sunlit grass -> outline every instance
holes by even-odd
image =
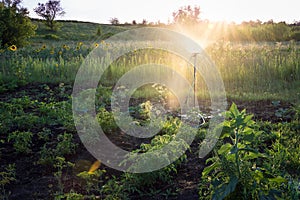
[[[284,43],[265,43],[235,44],[227,42],[218,42],[210,45],[205,49],[218,69],[223,80],[228,97],[243,99],[273,99],[290,100],[294,101],[299,99],[300,61],[300,46],[294,42]],[[21,80],[26,83],[56,83],[63,82],[72,84],[75,79],[77,71],[82,64],[85,58],[92,50],[100,45],[108,45],[104,41],[100,44],[95,42],[80,41],[68,43],[58,42],[51,44],[44,43],[39,46],[12,50],[10,49],[0,51],[0,71],[1,83],[13,80]],[[175,55],[159,50],[154,50],[150,49],[133,52],[122,56],[112,63],[106,71],[100,81],[102,85],[113,86],[120,77],[136,66],[149,63],[169,66],[188,80],[191,85],[194,85],[192,60],[186,61]],[[197,94],[199,98],[210,98],[206,85],[199,72],[196,81]],[[155,73],[162,79],[168,76],[162,69],[152,73]],[[99,60],[94,61],[95,68],[99,67]],[[107,61],[101,60],[100,63]],[[178,84],[175,80],[174,84]],[[141,96],[141,91],[138,96]]]

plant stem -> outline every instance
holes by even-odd
[[[235,156],[235,157],[237,168],[239,178],[241,177],[240,166],[239,157],[238,142],[239,138],[238,131],[237,129],[235,132],[235,144],[234,144],[236,149]]]

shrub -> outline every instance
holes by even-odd
[[[19,47],[28,44],[28,43],[27,39],[36,33],[35,32],[36,26],[32,24],[28,16],[29,13],[26,8],[20,7],[20,2],[22,1],[17,0],[13,0],[11,1],[4,1],[0,2],[0,37],[1,45],[2,47],[7,46],[15,45]]]

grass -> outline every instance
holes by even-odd
[[[294,42],[271,44],[240,44],[226,43],[218,42],[206,48],[207,52],[218,69],[223,80],[228,97],[244,100],[255,100],[274,99],[295,102],[299,99],[300,61],[300,45]],[[88,54],[98,45],[109,45],[104,42],[100,44],[100,41],[94,41],[96,29],[99,25],[87,23],[64,22],[63,28],[55,34],[60,38],[63,37],[62,33],[72,35],[66,36],[71,40],[55,41],[47,39],[40,39],[46,31],[42,27],[38,32],[39,35],[32,39],[34,42],[32,46],[20,49],[14,52],[9,50],[2,50],[0,61],[1,65],[0,70],[0,75],[2,84],[2,90],[5,90],[6,85],[10,83],[23,81],[23,83],[56,83],[63,82],[73,84],[77,71]],[[131,53],[123,56],[113,62],[104,74],[106,78],[102,78],[102,84],[111,86],[126,72],[138,65],[148,63],[160,64],[169,66],[182,75],[193,85],[193,68],[190,63],[181,59],[177,56],[159,50],[157,51],[150,49]],[[208,92],[204,80],[198,72],[197,81],[198,98],[209,98]],[[165,76],[163,71],[158,70],[155,73],[161,77]],[[88,31],[77,32],[81,25]],[[115,33],[126,28],[123,27],[116,27]],[[64,30],[66,28],[72,30],[68,32]],[[111,31],[115,27],[110,27]],[[83,37],[79,35],[87,35]]]
[[[58,31],[54,32],[48,29],[42,21],[38,20],[33,20],[34,24],[38,26],[37,27],[36,36],[31,39],[32,42],[37,43],[46,42],[47,44],[47,35],[53,35],[57,37],[55,40],[67,42],[66,41],[72,42],[73,41],[88,41],[97,39],[97,31],[99,27],[101,27],[102,33],[105,34],[111,33],[114,34],[129,29],[129,27],[118,26],[114,26],[105,24],[100,24],[88,22],[68,21],[58,21],[60,27]]]

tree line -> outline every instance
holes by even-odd
[[[218,31],[218,38],[233,41],[286,41],[293,40],[300,41],[300,21],[293,24],[288,24],[284,22],[275,23],[271,20],[264,23],[259,20],[255,21],[244,22],[240,24],[229,24],[224,28]],[[2,0],[0,3],[0,48],[4,48],[8,46],[15,45],[21,47],[28,44],[28,39],[34,35],[37,28],[29,17],[29,13],[28,9],[21,6],[22,0]],[[196,32],[202,32],[212,25],[208,20],[201,20],[201,11],[199,6],[186,6],[178,9],[178,10],[172,13],[173,21],[167,24],[158,23],[155,25],[159,26],[163,25],[169,27],[177,25],[193,30]],[[57,16],[62,16],[66,13],[60,4],[60,0],[50,0],[45,3],[38,3],[38,4],[34,11],[37,15],[43,18],[42,20],[49,29],[54,32],[60,29],[56,19]],[[109,20],[112,25],[121,25],[118,18],[112,18]],[[149,23],[145,18],[139,25],[154,25],[154,23]],[[132,20],[132,25],[137,25],[136,20]],[[101,30],[97,30],[97,35],[100,34]],[[130,23],[126,23],[125,25],[130,25]]]

